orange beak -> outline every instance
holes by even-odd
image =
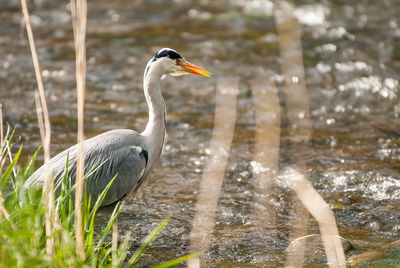
[[[184,69],[190,73],[191,73],[202,76],[210,77],[211,75],[211,73],[204,69],[191,63],[186,61],[182,61],[181,65]]]

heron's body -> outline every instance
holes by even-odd
[[[144,179],[144,175],[148,161],[148,153],[144,144],[143,137],[134,131],[126,129],[119,129],[106,132],[85,141],[84,144],[85,174],[89,172],[92,168],[99,167],[89,179],[86,185],[86,191],[94,196],[96,196],[102,192],[114,176],[118,174],[114,182],[111,186],[102,205],[107,205],[119,200],[125,196],[139,184],[141,179]],[[76,176],[76,166],[78,150],[78,146],[74,145],[60,153],[53,158],[47,163],[54,174],[56,185],[60,183],[60,179],[64,177],[67,157],[69,161],[68,170],[68,176],[73,184]],[[42,166],[27,180],[26,185],[41,187],[45,178],[45,166]]]
[[[89,139],[84,142],[84,152],[85,174],[98,165],[97,169],[90,177],[86,183],[86,192],[95,199],[106,187],[113,178],[117,175],[101,205],[108,205],[134,193],[146,178],[154,165],[158,161],[164,142],[166,118],[165,106],[160,87],[160,82],[162,74],[182,75],[190,72],[205,76],[209,76],[208,72],[183,60],[181,56],[171,49],[162,49],[148,63],[144,76],[144,92],[149,108],[149,120],[144,131],[140,134],[132,130],[126,129],[112,130]],[[58,154],[47,163],[54,176],[56,187],[60,184],[60,180],[64,177],[67,160],[69,160],[68,171],[68,178],[71,183],[75,183],[78,146],[75,145]],[[41,166],[25,183],[25,188],[42,186],[45,178],[45,166]]]

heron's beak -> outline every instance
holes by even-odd
[[[187,61],[182,61],[181,65],[187,72],[195,74],[202,76],[210,77],[211,75],[211,73],[204,69],[191,63]]]

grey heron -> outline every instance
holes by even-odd
[[[112,130],[86,140],[84,144],[84,153],[85,173],[89,172],[96,164],[101,164],[96,171],[88,180],[85,185],[87,194],[95,198],[104,190],[114,176],[118,174],[107,193],[102,206],[110,205],[134,193],[147,177],[154,165],[159,159],[164,142],[166,122],[166,109],[160,86],[161,77],[165,74],[176,76],[185,75],[190,73],[208,77],[212,75],[207,71],[187,61],[173,49],[163,48],[155,54],[146,67],[143,80],[144,94],[148,105],[149,113],[148,122],[143,132],[139,133],[129,129],[120,129]],[[58,154],[46,163],[53,174],[56,187],[64,176],[67,157],[69,161],[68,176],[71,185],[75,182],[78,147],[74,145]],[[25,189],[42,187],[45,177],[45,166],[43,165],[27,179],[24,185]]]

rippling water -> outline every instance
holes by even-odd
[[[250,218],[253,199],[251,162],[254,145],[254,113],[249,81],[267,71],[274,75],[280,87],[280,60],[271,1],[242,0],[108,1],[101,0],[89,3],[87,46],[87,88],[85,112],[85,132],[88,137],[116,128],[144,129],[147,118],[147,109],[142,90],[142,76],[147,60],[161,47],[173,47],[192,62],[204,67],[214,75],[210,80],[197,77],[167,77],[163,82],[163,93],[168,110],[167,139],[161,160],[133,202],[127,205],[120,217],[120,231],[134,227],[135,245],[166,215],[171,213],[175,216],[141,263],[146,265],[184,254],[188,248],[190,228],[198,189],[213,124],[216,79],[232,75],[239,78],[238,115],[233,143],[220,199],[212,248],[207,257],[211,266],[283,265],[288,238],[290,208],[287,191],[283,189],[277,191],[278,228],[272,230],[255,227]],[[396,0],[381,1],[294,1],[302,32],[302,42],[312,129],[310,147],[293,148],[286,131],[287,126],[283,120],[280,153],[280,166],[288,165],[288,154],[294,153],[305,162],[310,178],[323,197],[334,209],[341,235],[356,247],[350,254],[373,249],[399,238],[400,220],[399,204],[400,196],[400,128],[399,117],[400,31],[399,22],[400,6]],[[66,1],[36,0],[31,6],[32,19],[52,123],[52,155],[76,142],[76,112],[74,48],[69,10]],[[5,117],[21,138],[27,158],[40,144],[33,94],[36,85],[28,46],[21,20],[19,1],[0,1],[0,80],[0,100],[4,106]],[[322,262],[316,256],[305,260],[310,265]],[[318,233],[317,223],[311,222],[310,233]],[[285,96],[280,94],[282,111],[285,111]]]

